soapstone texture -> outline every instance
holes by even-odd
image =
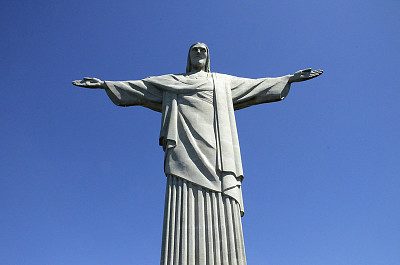
[[[164,170],[167,177],[162,245],[161,265],[204,265],[218,264],[241,265],[246,264],[241,218],[244,214],[241,185],[243,178],[243,172],[234,111],[259,104],[279,101],[285,98],[289,92],[291,83],[303,81],[319,76],[323,70],[305,69],[284,77],[251,79],[210,72],[209,50],[205,44],[197,43],[190,47],[188,57],[186,73],[149,77],[142,80],[126,81],[102,81],[96,78],[85,78],[81,81],[73,81],[74,85],[91,88],[100,88],[105,90],[112,102],[119,106],[142,106],[161,113],[162,122],[159,141],[165,153]]]

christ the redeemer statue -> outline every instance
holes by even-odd
[[[136,81],[102,81],[96,78],[85,78],[80,81],[73,81],[74,85],[83,87],[104,89],[112,101],[119,106],[130,106],[139,105],[162,113],[162,121],[159,142],[165,152],[164,169],[167,179],[162,242],[161,265],[241,265],[246,264],[245,252],[241,220],[244,213],[241,186],[243,175],[242,165],[234,111],[254,105],[282,100],[287,96],[291,83],[303,81],[319,76],[324,71],[307,69],[299,71],[294,74],[276,78],[251,79],[210,72],[209,49],[204,43],[195,43],[189,49],[186,73],[150,77]]]

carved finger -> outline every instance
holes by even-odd
[[[324,72],[321,70],[314,70],[314,72],[313,70],[311,74],[314,76],[318,76],[322,74]]]
[[[312,69],[313,68],[309,68],[301,70],[301,72],[306,73],[310,73]]]
[[[315,70],[315,73],[316,71],[319,75],[323,73],[323,70],[317,69],[319,70]]]
[[[319,73],[315,73],[317,74],[310,75],[309,79],[311,79],[319,76],[321,74]]]

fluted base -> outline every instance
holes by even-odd
[[[165,201],[163,234],[161,260],[161,265],[246,265],[244,244],[239,204],[233,199],[220,193],[206,189],[180,178],[170,175],[168,177]]]

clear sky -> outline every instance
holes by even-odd
[[[320,78],[294,84],[285,101],[255,106],[236,113],[245,177],[243,187],[246,215],[242,218],[248,264],[297,265],[400,265],[400,125],[399,121],[400,107],[399,67],[400,57],[400,1],[382,1],[341,0],[333,1],[96,1],[0,1],[0,73],[3,91],[0,100],[0,265],[148,265],[159,264],[165,187],[162,149],[158,145],[160,114],[141,107],[122,108],[115,106],[102,90],[91,90],[72,86],[71,81],[86,76],[109,80],[135,80],[150,76],[185,72],[187,51],[192,43],[200,41],[210,45],[211,71],[251,78],[282,76],[309,67],[326,71]]]

